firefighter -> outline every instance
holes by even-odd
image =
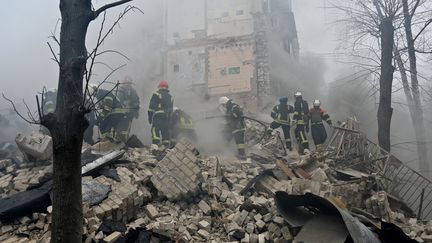
[[[57,90],[58,89],[52,88],[54,89],[47,90],[43,95],[43,101],[42,108],[43,114],[41,115],[46,115],[50,113],[54,113],[56,108]],[[43,134],[48,135],[50,134],[48,129],[46,127],[42,126],[40,128],[40,132]]]
[[[295,95],[294,111],[293,120],[293,125],[294,123],[296,127],[295,130],[295,134],[296,138],[299,148],[299,152],[300,154],[304,154],[305,152],[309,152],[309,143],[305,134],[309,132],[309,126],[308,122],[309,114],[309,109],[307,101],[303,100],[302,93],[300,92],[296,92]]]
[[[168,89],[168,82],[164,80],[161,80],[158,86],[158,90],[152,95],[149,106],[148,115],[148,121],[152,126],[151,130],[152,134],[152,143],[155,145],[163,145],[165,148],[170,147],[171,140],[170,129],[170,118],[172,113],[173,107],[173,99]]]
[[[137,93],[133,86],[132,78],[130,76],[126,76],[123,81],[122,85],[119,87],[118,94],[118,98],[122,105],[125,110],[125,117],[120,122],[117,126],[117,139],[126,142],[129,138],[131,127],[133,120],[138,118],[139,116],[140,101]]]
[[[224,96],[219,98],[219,103],[225,111],[227,122],[224,132],[227,136],[227,140],[231,140],[232,137],[234,137],[237,146],[238,154],[238,158],[242,160],[246,159],[245,148],[246,150],[245,137],[245,131],[246,129],[243,112],[242,108],[227,97]]]
[[[56,108],[57,89],[50,89],[44,93],[44,100],[42,105],[43,111],[43,115],[47,115],[49,113],[54,113]]]
[[[271,113],[271,116],[274,120],[270,125],[271,130],[281,127],[284,135],[285,143],[287,149],[292,150],[292,144],[290,132],[290,128],[291,122],[290,113],[294,113],[294,109],[292,105],[288,105],[288,97],[284,96],[279,99],[279,104],[273,107],[273,109]]]
[[[173,113],[171,117],[172,135],[172,140],[171,138],[172,146],[174,146],[177,141],[180,137],[185,137],[194,142],[197,140],[197,136],[195,132],[194,125],[193,121],[191,116],[184,111],[176,107],[173,108]]]
[[[83,140],[87,143],[91,145],[95,144],[94,143],[93,136],[94,125],[95,127],[97,124],[97,118],[95,108],[93,108],[86,116],[89,122],[89,127],[85,130]],[[86,93],[86,107],[89,108],[93,106],[93,104],[97,102],[96,98],[98,89],[98,85],[94,84],[88,84],[88,89]]]
[[[101,100],[100,105],[100,110],[99,114],[100,126],[99,126],[102,136],[110,138],[116,141],[120,141],[125,142],[125,141],[121,139],[119,126],[117,125],[121,124],[122,120],[126,119],[126,111],[118,98],[115,93],[107,90],[100,89],[97,93],[98,99],[96,100]]]
[[[327,114],[325,110],[321,108],[321,104],[320,100],[314,100],[313,105],[313,107],[309,110],[309,114],[311,126],[311,131],[315,146],[317,151],[321,151],[322,147],[322,146],[327,138],[327,134],[323,123],[324,120],[328,125],[332,126],[332,122],[329,115]]]

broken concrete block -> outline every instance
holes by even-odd
[[[262,231],[264,229],[265,225],[266,225],[264,221],[260,220],[257,220],[255,224],[256,228],[258,232],[258,233]]]
[[[113,243],[118,239],[121,237],[121,233],[119,232],[114,232],[112,233],[108,236],[103,239],[104,242],[109,243]]]
[[[40,220],[38,220],[35,225],[35,227],[38,229],[42,229],[40,230],[44,229],[45,223],[44,221]]]
[[[30,135],[17,134],[15,141],[19,149],[27,156],[30,161],[34,160],[39,161],[45,161],[51,159],[52,155],[52,138],[49,136],[34,132]]]
[[[250,241],[248,242],[253,243],[258,243],[258,238],[259,238],[257,234],[251,234],[250,237]]]
[[[24,217],[19,220],[21,224],[27,225],[28,224],[32,221],[31,220],[30,218],[25,216],[26,217]]]
[[[258,243],[265,243],[266,241],[267,232],[263,233],[258,235]]]
[[[314,181],[323,182],[329,181],[328,180],[328,179],[327,175],[323,169],[319,168],[317,168],[317,169],[313,171],[310,179]]]
[[[262,215],[260,214],[256,214],[254,217],[255,221],[258,221],[262,219]]]
[[[288,226],[285,226],[281,228],[281,232],[284,239],[289,241],[293,239],[293,237],[290,231]]]
[[[246,232],[250,234],[252,234],[254,232],[255,226],[253,223],[248,223],[246,227]]]
[[[230,223],[225,224],[225,229],[227,233],[234,232],[232,231],[240,230],[241,228],[238,224],[234,222],[230,222]]]
[[[280,226],[283,224],[284,224],[285,221],[284,220],[282,217],[277,216],[273,218],[273,222]]]
[[[186,226],[187,230],[188,230],[194,234],[195,233],[199,230],[198,229],[197,225],[196,225],[192,223]]]
[[[211,209],[209,205],[203,200],[201,200],[198,204],[198,206],[202,212],[206,215],[209,215],[211,213]]]
[[[203,229],[207,231],[210,231],[210,223],[208,221],[204,220],[203,220],[198,223],[198,227],[201,229]]]
[[[237,223],[240,225],[243,225],[249,213],[245,210],[242,210],[240,213]]]
[[[199,193],[200,189],[199,187],[201,175],[201,170],[198,164],[198,160],[193,154],[192,150],[186,150],[186,152],[181,151],[178,146],[184,145],[182,143],[178,143],[174,149],[170,150],[162,160],[158,162],[152,172],[153,173],[151,180],[156,189],[169,199],[172,200],[178,200],[184,198],[189,198]],[[191,146],[185,146],[188,148]]]
[[[5,234],[10,232],[13,231],[13,227],[10,225],[5,225],[1,227],[1,234]]]
[[[152,204],[147,204],[149,205],[146,205],[145,209],[148,217],[152,219],[155,219],[158,215],[159,214],[157,210]]]
[[[210,238],[210,234],[205,230],[201,229],[196,233],[202,237],[207,240]]]
[[[249,234],[246,233],[244,236],[243,240],[242,238],[240,242],[243,243],[249,243],[250,242],[250,238]]]
[[[271,221],[272,219],[272,215],[269,213],[268,213],[264,215],[262,219],[265,223],[267,223]]]

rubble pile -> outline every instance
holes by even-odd
[[[95,160],[102,163],[83,177],[84,229],[83,242],[124,242],[132,234],[141,233],[151,242],[159,242],[162,238],[178,242],[295,242],[312,235],[318,237],[325,233],[313,225],[320,224],[342,227],[342,238],[352,237],[355,242],[359,242],[357,232],[371,236],[370,242],[379,242],[386,237],[380,227],[382,221],[390,224],[401,231],[404,236],[419,242],[432,242],[432,223],[415,219],[401,207],[390,193],[379,189],[377,175],[372,175],[352,169],[341,169],[334,166],[338,162],[333,159],[330,151],[316,152],[301,156],[292,151],[286,156],[281,156],[280,139],[274,134],[256,145],[249,159],[242,161],[212,156],[202,156],[190,142],[182,141],[164,154],[153,155],[147,148],[124,148],[106,141],[92,147],[90,153],[105,154]],[[49,242],[52,206],[45,210],[20,216],[1,223],[0,242]],[[0,165],[0,188],[3,200],[12,195],[28,191],[48,181],[52,170],[52,165],[41,165],[31,168],[21,168],[10,160],[1,160]],[[114,157],[107,156],[114,150],[125,149]],[[291,213],[299,209],[296,219]]]
[[[0,190],[1,194],[0,197],[4,197],[10,195],[12,195],[16,193],[25,191],[29,188],[35,187],[48,180],[52,175],[52,166],[42,166],[23,168],[18,168],[10,159],[0,160],[0,173],[4,175],[0,177]]]

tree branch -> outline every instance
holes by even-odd
[[[414,7],[412,9],[410,15],[410,21],[412,19],[415,13],[415,12],[417,9],[420,3],[420,0],[417,0]]]
[[[17,109],[13,101],[8,98],[3,94],[5,93],[2,93],[3,98],[10,103],[13,109],[17,115],[25,121],[30,124],[41,124],[37,122],[33,119],[30,120],[24,117]],[[26,103],[25,105],[27,106]]]
[[[416,40],[421,34],[428,26],[429,25],[432,23],[432,18],[428,20],[419,32],[418,32],[413,41],[415,42]]]
[[[60,63],[58,59],[56,54],[54,52],[52,48],[52,47],[48,41],[47,44],[48,45],[51,52],[54,58],[51,60],[54,60],[60,67]]]
[[[129,2],[133,0],[119,0],[121,1],[112,2],[114,3],[107,4],[98,9],[94,11],[93,12],[93,20],[97,18],[100,14],[110,8],[112,8],[123,4]]]

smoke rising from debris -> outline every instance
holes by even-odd
[[[313,99],[320,99],[323,105],[336,120],[343,120],[349,115],[356,115],[372,137],[376,135],[375,115],[376,111],[376,99],[368,91],[372,87],[359,77],[345,78],[352,75],[352,69],[347,65],[340,64],[338,58],[331,53],[338,52],[337,48],[340,43],[337,27],[333,22],[338,16],[327,9],[327,0],[293,0],[293,10],[296,22],[300,48],[300,60],[298,64],[285,54],[278,43],[272,43],[270,48],[273,58],[271,62],[271,81],[277,83],[277,90],[274,101],[269,101],[269,106],[259,118],[268,119],[268,111],[277,101],[278,96],[289,95],[291,100],[295,91],[299,90],[303,92],[306,99],[311,103]],[[14,100],[22,113],[26,113],[22,98],[35,110],[35,96],[43,87],[52,88],[57,86],[58,67],[51,59],[51,54],[46,44],[52,31],[58,36],[60,30],[57,22],[60,16],[57,2],[42,0],[35,2],[17,0],[6,4],[0,11],[0,27],[4,33],[0,36],[0,68],[2,75],[0,79],[0,91]],[[149,100],[157,85],[162,73],[163,16],[162,1],[156,0],[134,1],[133,4],[142,10],[144,15],[137,11],[127,15],[114,30],[104,43],[102,50],[114,50],[119,51],[128,57],[130,61],[116,54],[107,54],[100,56],[99,62],[104,63],[96,65],[92,82],[98,83],[111,71],[105,64],[113,68],[128,64],[111,76],[109,81],[113,83],[120,81],[127,75],[132,77],[141,101],[140,118],[134,122],[132,131],[147,144],[150,142],[150,127],[147,121],[147,108]],[[188,87],[177,88],[173,83],[171,92],[175,99],[176,105],[190,113],[198,120],[198,132],[204,134],[204,141],[215,140],[220,131],[214,121],[203,121],[204,117],[219,114],[216,110],[217,104],[216,100],[206,100],[203,93]],[[2,131],[2,138],[12,139],[17,132],[25,132],[39,129],[35,126],[28,126],[10,113],[10,105],[0,98],[0,113],[11,121],[7,131]],[[396,105],[393,130],[395,136],[404,138],[413,137],[412,133],[400,135],[400,124],[405,128],[407,124],[398,120],[406,120],[406,109]],[[87,47],[90,51],[94,47],[102,18],[91,24],[88,33]],[[108,11],[105,31],[111,25],[122,9],[122,7]],[[96,6],[104,4],[100,1],[93,1]],[[110,88],[112,84],[106,84],[104,88]]]

